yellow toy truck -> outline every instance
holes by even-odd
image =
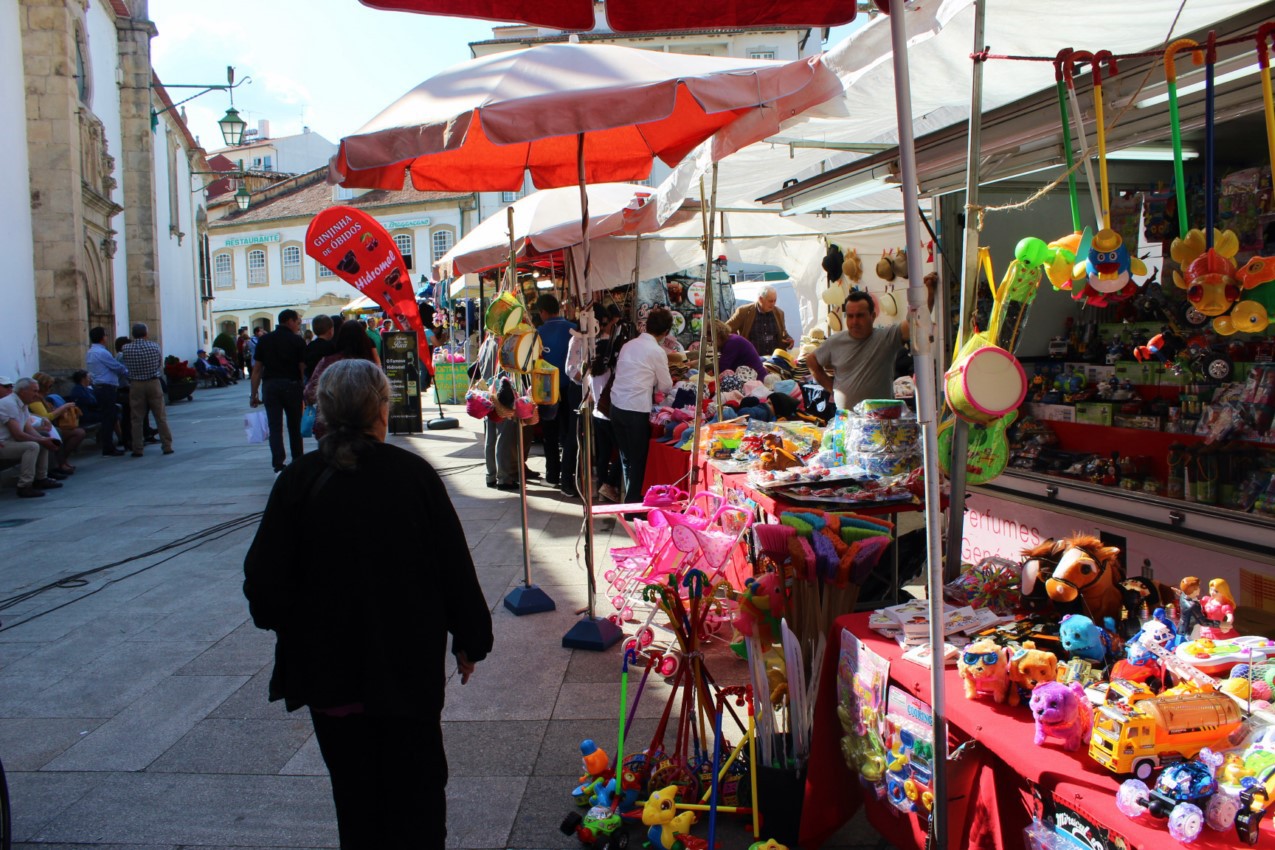
[[[1219,693],[1197,692],[1105,704],[1096,708],[1089,752],[1092,759],[1117,774],[1130,774],[1146,782],[1155,769],[1163,765],[1192,758],[1203,748],[1224,749],[1230,746],[1229,738],[1241,726],[1242,716],[1238,706],[1229,696]]]

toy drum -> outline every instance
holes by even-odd
[[[484,318],[484,324],[487,329],[496,335],[503,336],[514,330],[525,318],[525,311],[521,303],[512,293],[507,292],[501,294],[490,303]]]
[[[946,375],[946,396],[948,405],[956,416],[971,422],[989,423],[1018,408],[1026,397],[1027,381],[1023,368],[1013,355],[1001,348],[989,345],[977,349],[957,361]]]
[[[499,352],[499,363],[502,368],[521,374],[530,373],[542,352],[542,346],[539,338],[535,331],[529,330],[507,334],[501,341]]]

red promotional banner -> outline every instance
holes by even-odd
[[[345,206],[334,206],[323,211],[313,219],[306,232],[306,253],[383,308],[387,316],[403,331],[416,331],[420,358],[432,376],[434,367],[417,306],[409,272],[394,242],[382,225],[363,211]]]

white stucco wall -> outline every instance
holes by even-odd
[[[118,56],[118,38],[113,17],[104,3],[91,3],[88,8],[85,21],[88,44],[88,64],[90,69],[92,89],[90,108],[103,125],[109,154],[116,159],[115,177],[117,184],[111,198],[117,205],[124,206],[124,178],[119,91],[117,80]],[[125,223],[129,214],[126,209],[112,220],[117,248],[112,264],[116,325],[111,337],[128,334],[127,252]]]
[[[172,126],[165,114],[154,134],[154,163],[156,206],[156,237],[159,281],[161,290],[162,343],[165,355],[171,354],[183,359],[192,360],[201,343],[199,331],[197,271],[197,237],[194,227],[189,168],[182,134]],[[170,182],[168,152],[170,143],[176,147],[176,177],[177,219],[174,223],[170,210]],[[174,225],[180,235],[172,232]]]
[[[27,141],[26,136],[24,74],[17,0],[0,0],[0,115],[18,118],[0,122],[0,150],[6,151],[7,166],[0,170],[0,202],[4,209],[4,226],[0,228],[0,252],[6,259],[3,286],[3,307],[0,311],[0,374],[14,379],[31,374],[39,368],[36,329],[35,282]]]
[[[275,170],[290,173],[305,173],[327,164],[328,160],[337,152],[338,146],[316,133],[311,132],[274,140],[278,161],[274,164]]]

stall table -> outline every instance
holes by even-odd
[[[944,676],[950,753],[971,737],[976,742],[971,755],[949,768],[951,794],[949,811],[954,813],[948,847],[1014,850],[1023,847],[1022,831],[1045,804],[1061,803],[1094,825],[1095,848],[1157,850],[1178,845],[1167,832],[1167,822],[1145,814],[1135,821],[1117,811],[1114,798],[1122,780],[1090,759],[1084,749],[1068,754],[1055,741],[1039,747],[1033,744],[1034,726],[1027,706],[996,705],[990,698],[966,699],[956,667],[949,665]],[[864,805],[872,825],[900,850],[925,847],[925,837],[913,817],[902,816],[889,803],[868,797],[857,777],[845,765],[840,750],[841,728],[837,718],[837,668],[842,628],[850,631],[890,663],[889,682],[932,705],[929,668],[902,659],[899,644],[869,629],[867,613],[841,616],[833,625],[817,698],[811,753],[802,815],[801,846],[815,849]],[[1193,847],[1226,849],[1240,846],[1233,828],[1221,833],[1206,828]],[[1258,847],[1275,848],[1271,824],[1263,822]]]

